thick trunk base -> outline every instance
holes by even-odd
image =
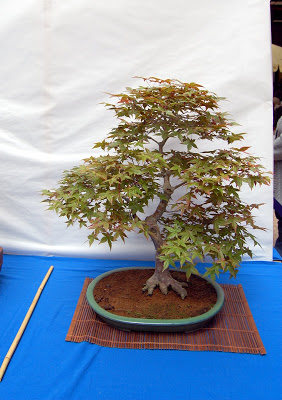
[[[155,272],[147,281],[144,287],[143,286],[143,291],[147,291],[148,295],[152,295],[155,288],[159,287],[160,291],[165,295],[167,295],[169,288],[170,288],[176,292],[183,300],[187,295],[187,291],[183,288],[188,286],[189,285],[185,282],[180,282],[174,279],[171,275],[169,271],[170,270],[165,270],[161,272],[155,271]]]

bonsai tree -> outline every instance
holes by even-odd
[[[111,95],[114,104],[105,104],[109,109],[114,111],[118,121],[105,140],[95,144],[94,148],[100,149],[102,155],[85,159],[83,164],[65,172],[58,189],[42,191],[50,210],[54,210],[61,216],[66,218],[68,226],[77,223],[88,228],[91,232],[88,237],[90,246],[95,241],[106,243],[111,247],[113,242],[121,239],[125,241],[128,232],[134,231],[142,234],[153,242],[156,253],[154,274],[145,283],[144,289],[150,296],[157,285],[163,294],[167,294],[169,286],[183,298],[187,295],[185,284],[172,279],[169,268],[179,262],[189,279],[191,273],[198,273],[195,259],[203,260],[206,254],[214,260],[204,275],[213,278],[221,272],[228,272],[235,277],[243,254],[253,256],[247,241],[259,244],[249,228],[262,229],[255,224],[251,211],[260,204],[244,204],[240,198],[240,188],[245,183],[252,189],[254,185],[269,184],[269,179],[256,158],[247,153],[248,147],[231,147],[233,142],[243,140],[244,133],[232,133],[231,128],[235,123],[229,121],[226,114],[219,111],[219,97],[195,83],[183,83],[177,80],[150,78],[143,78],[146,86],[127,88],[124,93]],[[200,152],[199,147],[202,140],[216,140],[216,144],[225,143],[225,147]],[[146,215],[146,210],[154,209]]]

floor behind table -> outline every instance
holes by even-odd
[[[266,356],[234,353],[178,351],[174,350],[134,350],[107,348],[87,343],[76,343],[66,342],[65,338],[82,288],[85,277],[95,278],[99,274],[112,269],[127,266],[153,266],[152,262],[129,261],[4,255],[4,261],[0,277],[0,364],[4,358],[50,265],[54,268],[0,385],[0,400],[88,400],[103,399],[107,400],[182,399],[204,400],[211,399],[231,400],[235,399],[278,400],[281,396],[280,372],[281,330],[281,262],[244,262],[236,280],[229,280],[227,275],[220,276],[218,283],[227,283],[242,284],[257,327],[267,352]],[[207,264],[201,264],[200,268],[203,272]]]

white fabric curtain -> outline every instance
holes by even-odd
[[[66,228],[65,222],[54,213],[45,211],[46,205],[41,203],[41,189],[54,188],[63,171],[79,164],[83,158],[94,155],[93,143],[103,139],[116,122],[112,114],[100,104],[108,99],[107,92],[118,93],[126,87],[142,84],[134,76],[156,76],[162,78],[174,78],[187,82],[195,81],[228,100],[222,103],[222,110],[229,112],[240,125],[236,130],[247,132],[244,145],[252,146],[252,153],[260,157],[267,170],[272,170],[272,78],[269,0],[239,0],[228,2],[221,0],[196,2],[191,0],[141,0],[72,0],[66,1],[44,0],[10,0],[1,8],[0,25],[1,62],[0,67],[0,150],[1,164],[0,177],[1,189],[0,244],[8,253],[150,260],[154,257],[153,245],[139,235],[131,235],[125,245],[121,242],[114,244],[111,253],[106,245],[93,245],[90,249],[86,240],[88,232],[77,227]],[[268,232],[254,231],[263,248],[255,247],[255,259],[271,260],[272,254],[272,187],[255,188],[252,192],[244,188],[241,195],[246,202],[266,203],[257,214],[257,224],[266,228]]]

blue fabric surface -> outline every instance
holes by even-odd
[[[282,261],[282,258],[278,252],[274,247],[273,250],[273,260],[280,261]]]
[[[267,352],[266,356],[234,353],[112,349],[87,343],[76,343],[66,342],[65,338],[82,288],[85,277],[95,277],[101,273],[111,269],[126,266],[154,265],[150,262],[117,261],[67,258],[57,258],[4,255],[4,262],[0,276],[0,362],[1,364],[50,265],[54,265],[54,269],[40,298],[23,336],[17,348],[0,385],[0,400],[92,400],[99,399],[112,400],[191,399],[195,400],[218,399],[224,400],[279,399],[281,391],[280,377],[281,323],[281,301],[279,289],[281,285],[281,264],[274,262],[244,262],[236,280],[229,281],[228,276],[221,276],[218,281],[222,283],[242,284],[255,321]]]

